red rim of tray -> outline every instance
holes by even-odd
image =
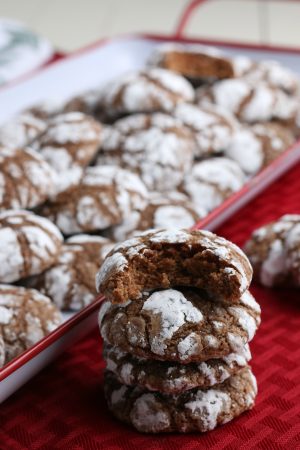
[[[200,43],[206,45],[215,45],[221,47],[229,47],[241,49],[248,49],[264,51],[270,51],[295,54],[300,54],[300,48],[242,43],[240,44],[235,42],[183,37],[179,34],[167,35],[141,33],[120,35],[116,38],[102,39],[79,50],[61,59],[56,60],[50,65],[41,67],[0,88],[1,91],[30,78],[48,68],[58,64],[62,64],[72,58],[78,57],[85,53],[118,39],[147,39],[155,41],[175,41],[189,43]],[[97,310],[104,297],[101,295],[96,298],[95,301],[76,314],[44,338],[0,369],[0,382],[2,381],[63,336],[74,327]],[[294,155],[296,148],[300,146],[300,138],[295,143],[268,166],[247,182],[245,186],[229,198],[202,220],[195,224],[193,228],[203,228],[207,226],[217,219],[219,215],[232,205],[242,198],[255,187],[262,178],[270,179],[270,175],[275,172],[275,169],[281,167],[284,160]],[[300,148],[299,150],[299,159],[300,157]]]

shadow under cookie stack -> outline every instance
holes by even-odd
[[[252,339],[260,323],[260,308],[248,290],[252,276],[252,268],[247,258],[239,248],[230,242],[208,231],[168,230],[152,230],[116,246],[107,256],[97,275],[97,288],[106,298],[99,311],[99,324],[104,343],[104,356],[107,365],[104,376],[104,389],[109,409],[120,420],[134,426],[138,431],[147,433],[208,431],[233,419],[253,407],[257,391],[256,380],[248,363],[251,358],[248,342]]]

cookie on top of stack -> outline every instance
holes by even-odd
[[[256,381],[248,363],[251,358],[248,343],[253,337],[260,323],[260,308],[248,290],[252,276],[252,268],[245,254],[234,244],[207,231],[199,230],[194,231],[169,229],[165,230],[151,230],[116,246],[107,256],[97,275],[97,289],[107,297],[99,311],[99,324],[104,343],[104,355],[107,365],[105,373],[104,389],[109,408],[117,418],[132,425],[139,431],[149,433],[207,431],[229,421],[253,407],[257,391]]]

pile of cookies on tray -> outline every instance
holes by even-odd
[[[2,245],[0,276],[1,289],[6,292],[0,302],[0,351],[3,355],[2,364],[8,361],[52,330],[61,320],[60,311],[76,311],[90,303],[96,295],[94,277],[105,256],[114,244],[149,229],[172,227],[188,228],[219,205],[234,192],[240,189],[248,179],[268,164],[294,142],[299,133],[299,78],[288,69],[273,61],[255,62],[243,56],[229,57],[215,49],[199,46],[166,45],[157,47],[144,70],[122,75],[108,84],[74,96],[66,101],[51,101],[29,107],[0,127],[0,233]],[[29,289],[37,303],[35,309],[28,300]],[[50,306],[44,313],[38,306],[38,300]],[[22,330],[16,328],[15,317],[22,317]]]
[[[248,363],[251,358],[249,345],[260,323],[260,307],[248,290],[252,276],[252,268],[246,256],[236,245],[205,230],[189,231],[188,230],[151,230],[118,245],[108,254],[97,275],[98,290],[107,297],[100,308],[99,317],[100,331],[104,341],[104,356],[107,365],[104,377],[104,389],[109,408],[118,419],[132,425],[139,431],[149,433],[207,431],[227,422],[253,407],[257,391],[256,381]]]

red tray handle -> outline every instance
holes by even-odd
[[[185,30],[188,23],[189,22],[194,11],[203,4],[208,2],[210,0],[190,0],[184,9],[179,19],[175,29],[174,32],[174,37],[178,39],[183,37],[184,33]]]

